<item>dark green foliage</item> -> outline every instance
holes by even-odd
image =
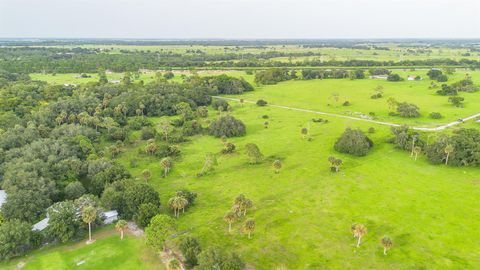
[[[124,193],[125,206],[126,208],[124,212],[126,218],[130,218],[137,212],[139,207],[143,204],[148,203],[152,204],[159,208],[160,204],[159,193],[153,189],[150,185],[142,183],[137,183],[127,187]]]
[[[66,201],[62,202],[58,202],[54,204],[48,208],[49,220],[48,227],[46,228],[46,232],[47,238],[53,241],[57,240],[64,243],[72,239],[78,235],[82,228],[82,222],[78,214],[79,210],[75,204],[71,201]]]
[[[197,257],[201,252],[201,248],[199,242],[196,238],[191,237],[187,237],[181,240],[179,247],[185,259],[184,263],[187,270],[188,269],[193,269],[198,263],[198,261]]]
[[[258,101],[257,99],[256,105],[259,106],[266,106],[267,105],[267,101],[263,100],[264,99],[259,99]]]
[[[448,81],[448,76],[444,74],[440,75],[436,78],[438,82],[444,82]]]
[[[346,153],[357,156],[365,156],[368,152],[371,147],[373,147],[373,143],[361,130],[357,129],[355,130],[348,127],[337,141],[334,146],[335,150],[342,153]]]
[[[436,92],[438,94],[444,96],[453,96],[458,94],[458,93],[457,89],[453,87],[446,84],[442,84],[441,89]]]
[[[236,147],[233,143],[229,142],[225,142],[224,144],[224,148],[221,151],[222,154],[229,154],[234,152]]]
[[[226,100],[222,99],[214,99],[211,104],[212,106],[215,110],[219,110],[219,107],[222,107],[223,112],[224,111],[230,106]]]
[[[203,251],[202,251],[198,257],[198,265],[196,269],[203,270],[221,269],[230,270],[241,270],[245,268],[245,263],[234,253],[226,253],[223,249],[216,247],[210,247]]]
[[[137,212],[133,215],[133,219],[136,223],[136,224],[142,228],[144,228],[148,226],[150,222],[151,218],[158,214],[159,214],[160,210],[158,206],[154,204],[150,203],[142,203],[138,208]]]
[[[398,82],[396,81],[400,81],[403,79],[397,74],[389,74],[387,78],[387,81]]]
[[[416,105],[410,103],[404,102],[397,104],[397,110],[398,114],[402,117],[409,118],[415,118],[420,116],[419,109]]]
[[[208,92],[212,94],[241,94],[248,91],[253,91],[253,86],[242,78],[237,78],[229,76],[225,74],[223,74],[216,76],[203,76],[205,77],[193,76],[186,81],[196,88],[203,88],[208,89]]]
[[[454,96],[453,97],[449,97],[448,100],[453,105],[456,107],[463,107],[464,97]]]
[[[82,196],[86,191],[86,190],[83,185],[80,181],[76,181],[69,183],[65,188],[64,192],[65,194],[65,198],[69,200],[73,200],[78,198]]]
[[[437,69],[433,69],[429,70],[427,74],[428,76],[431,80],[435,80],[440,76],[443,74],[441,70]]]
[[[289,70],[284,68],[273,68],[261,71],[257,71],[255,74],[255,78],[254,80],[256,84],[270,85],[275,84],[282,81],[290,80],[291,78],[290,73],[289,75]]]
[[[473,129],[468,129],[462,128],[453,132],[453,135],[449,136],[446,135],[441,137],[436,141],[424,149],[430,162],[437,164],[444,163],[446,158],[445,148],[449,145],[453,146],[453,152],[449,156],[448,164],[454,166],[480,166],[480,131]]]
[[[147,140],[155,138],[156,134],[157,134],[155,128],[151,127],[143,127],[141,131],[141,139],[143,140]]]
[[[32,190],[27,189],[23,190],[19,190],[14,192],[9,192],[7,200],[2,206],[1,211],[3,216],[8,220],[16,219],[29,222],[34,222],[43,217],[45,213],[45,209],[51,204],[50,198],[43,192],[36,190]]]
[[[18,220],[13,220],[4,222],[0,226],[0,259],[5,260],[10,259],[14,257],[23,255],[27,251],[32,247],[33,243],[33,235],[31,229],[31,225],[25,222],[22,222]]]
[[[408,128],[408,126],[400,126],[398,127],[393,127],[392,126],[391,131],[394,136],[395,137],[390,140],[390,142],[394,144],[396,148],[407,150],[411,151],[413,146],[419,146],[423,148],[424,144],[425,144],[420,138],[419,134]]]
[[[430,118],[435,119],[440,119],[444,117],[438,112],[433,112],[431,113],[430,114]]]
[[[210,124],[209,129],[210,135],[217,137],[233,137],[242,136],[246,134],[246,128],[243,122],[233,117],[234,116],[227,115],[220,118],[214,121]]]
[[[459,92],[468,92],[470,93],[478,91],[479,89],[477,86],[476,87],[470,77],[468,77],[460,81],[453,83],[451,86]]]

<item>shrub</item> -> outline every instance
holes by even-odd
[[[402,79],[398,74],[390,74],[389,76],[388,74],[387,80],[390,81],[394,82],[399,81],[403,80]]]
[[[445,75],[443,74],[441,75],[436,78],[438,82],[444,82],[448,81],[448,77]]]
[[[243,122],[231,116],[227,115],[222,117],[211,123],[209,127],[209,131],[212,136],[219,137],[225,136],[226,137],[230,137],[243,136],[246,132],[246,128]]]
[[[153,139],[155,137],[156,133],[155,129],[151,127],[143,127],[141,131],[141,138],[142,140],[146,140]]]
[[[430,118],[435,119],[441,119],[443,116],[438,112],[433,112],[430,114]]]
[[[212,102],[212,106],[216,111],[217,109],[218,111],[219,107],[222,107],[224,111],[225,110],[229,107],[229,105],[227,101],[223,99],[214,99]]]
[[[371,147],[373,147],[373,143],[361,130],[357,129],[355,130],[348,127],[334,145],[334,149],[339,152],[353,155],[358,156],[365,156],[368,152]]]
[[[236,147],[233,143],[229,142],[225,142],[224,144],[224,148],[221,151],[222,154],[229,154],[234,152]]]
[[[368,129],[368,133],[375,133],[375,128],[371,127]]]
[[[261,99],[257,101],[256,104],[256,105],[261,106],[266,106],[267,104],[267,102],[265,100]]]
[[[419,109],[416,105],[405,102],[401,103],[399,103],[397,107],[397,111],[401,117],[411,118],[415,118],[420,116]]]
[[[349,101],[345,101],[343,104],[343,106],[350,106],[351,105]]]

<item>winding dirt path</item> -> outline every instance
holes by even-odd
[[[389,126],[396,127],[403,125],[389,122],[385,122],[368,119],[338,114],[311,110],[286,106],[270,104],[267,104],[267,106],[284,109],[304,112],[335,117],[360,121],[368,122],[376,124]],[[429,131],[431,132],[444,130],[445,129],[462,123],[466,121],[480,117],[480,113],[479,113],[460,119],[456,121],[439,126],[435,127],[430,127],[408,126],[414,130],[425,131]],[[211,96],[214,98],[235,101],[240,101],[240,98],[231,98],[216,96]],[[246,103],[250,103],[254,104],[257,102],[246,100],[243,101]]]

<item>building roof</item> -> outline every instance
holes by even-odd
[[[107,218],[114,217],[118,216],[118,214],[117,210],[113,210],[109,211],[103,212],[104,217]]]
[[[37,223],[33,225],[33,229],[31,230],[36,231],[41,231],[45,229],[48,225],[49,219],[49,217],[47,217]]]
[[[7,195],[5,191],[6,190],[0,190],[0,206],[1,208],[2,204],[6,202]]]

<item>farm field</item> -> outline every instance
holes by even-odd
[[[207,54],[220,55],[229,53],[238,54],[259,54],[269,52],[294,53],[305,53],[310,52],[317,55],[306,58],[302,56],[298,57],[279,57],[271,59],[283,62],[294,61],[300,61],[306,59],[321,59],[325,61],[333,60],[337,60],[341,61],[354,59],[359,60],[372,60],[387,61],[410,60],[441,59],[467,59],[476,60],[480,57],[479,53],[469,53],[469,49],[459,48],[437,47],[421,47],[417,48],[401,47],[391,44],[386,43],[384,44],[378,44],[379,47],[388,47],[390,50],[377,49],[373,48],[369,50],[350,48],[316,47],[304,47],[300,45],[284,45],[250,46],[229,46],[201,45],[110,45],[92,44],[78,45],[44,46],[70,49],[78,47],[90,49],[95,49],[108,50],[109,53],[117,54],[123,51],[153,51],[187,54],[193,51],[200,51]]]
[[[292,68],[274,69],[260,65],[226,69],[185,66],[181,64],[202,62],[172,62],[174,77],[168,80],[156,80],[155,70],[136,69],[137,62],[126,59],[139,56],[124,50],[173,52],[184,55],[198,49],[208,54],[249,53],[256,54],[272,50],[288,53],[314,52],[319,55],[272,58],[284,62],[323,58],[327,60],[364,60],[478,59],[478,51],[455,47],[431,47],[426,54],[422,46],[408,47],[385,44],[390,49],[310,48],[295,45],[233,46],[168,45],[163,46],[93,45],[86,44],[79,47],[108,50],[106,54],[122,54],[132,76],[131,83],[121,82],[126,73],[106,71],[108,82],[99,83],[96,62],[90,59],[93,69],[87,69],[72,56],[59,54],[74,63],[75,69],[54,65],[41,73],[44,65],[35,66],[29,76],[10,71],[0,72],[0,116],[2,120],[0,147],[0,175],[1,189],[9,193],[0,217],[0,230],[22,218],[23,232],[30,233],[31,226],[53,211],[66,211],[65,220],[82,219],[65,241],[54,231],[44,230],[41,237],[44,242],[65,242],[35,249],[34,241],[28,238],[29,248],[8,253],[0,248],[0,258],[17,257],[0,263],[0,269],[80,269],[160,270],[172,268],[163,264],[159,252],[166,245],[185,266],[187,259],[181,247],[187,237],[197,238],[202,251],[195,255],[201,258],[212,247],[236,254],[245,265],[233,270],[345,269],[480,269],[479,242],[476,236],[480,227],[480,170],[475,139],[465,135],[460,139],[443,137],[463,128],[480,130],[480,117],[463,122],[459,120],[480,112],[480,91],[457,94],[465,99],[463,107],[453,107],[448,97],[436,94],[443,83],[428,78],[426,68],[388,69],[404,79],[397,82],[368,78],[370,67],[353,66],[365,70],[365,79],[324,79],[292,79]],[[135,222],[145,229],[146,237],[128,236],[122,241],[112,225],[94,230],[95,243],[86,246],[83,231],[86,225],[84,202],[96,210],[119,210],[119,218]],[[372,140],[373,146],[364,157],[342,154],[333,147],[346,128],[359,129]],[[362,119],[384,123],[433,128],[457,121],[455,126],[439,131],[404,133],[402,149],[395,147],[391,127]],[[438,69],[448,75],[448,86],[469,77],[480,88],[480,71],[472,64],[469,69]],[[240,193],[254,203],[244,216],[237,214],[230,233],[225,218]],[[392,114],[388,99],[415,104],[419,107],[420,117],[405,118]],[[221,138],[212,136],[213,131],[229,132],[241,125],[230,118],[224,126],[211,127],[213,122],[227,115],[240,120],[246,127],[246,135]],[[258,164],[250,164],[246,148],[251,143],[258,145],[263,157]],[[368,231],[359,246],[352,234],[352,224],[365,224]],[[38,191],[49,195],[38,199],[42,204],[30,218],[17,209],[28,211],[38,203],[28,198]],[[245,232],[244,224],[250,217],[255,220],[255,228],[250,239]],[[386,255],[380,240],[387,235],[394,244]],[[172,213],[177,199],[185,201],[178,218]],[[338,173],[332,171],[331,156],[343,161]],[[222,154],[227,141],[235,145],[234,153]],[[159,216],[165,219],[161,226],[148,223]],[[55,84],[76,84],[71,87],[52,87],[39,81]],[[60,228],[68,223],[58,218],[51,223]],[[197,194],[194,202],[186,199],[187,190]],[[147,60],[163,74],[167,71],[154,64],[160,59]],[[440,160],[439,165],[432,165],[432,151]],[[276,173],[272,165],[277,161],[281,162],[280,172]],[[382,93],[381,98],[371,99],[379,87]],[[111,70],[122,70],[123,66],[116,61]],[[210,96],[213,101],[228,100],[228,105],[211,103]],[[270,86],[268,79],[279,79],[285,80]],[[342,67],[351,78],[357,75],[348,68]],[[78,73],[61,73],[62,70],[86,70]],[[213,170],[204,170],[211,157]],[[430,113],[442,114],[441,119],[432,119]],[[193,75],[212,77],[184,80]],[[350,147],[355,149],[356,138],[350,138]],[[34,185],[24,185],[25,174]],[[46,177],[56,193],[46,188]],[[267,101],[266,107],[254,104],[260,100]],[[7,230],[0,231],[0,242],[2,235],[12,236]],[[421,80],[406,80],[411,76],[421,76]],[[176,228],[167,228],[170,217]],[[199,267],[190,269],[211,270],[215,267]],[[296,74],[300,76],[303,67],[295,67]],[[451,142],[457,148],[447,152]],[[165,231],[151,233],[156,227]],[[99,211],[91,215],[98,219]]]
[[[127,234],[121,241],[119,235],[112,226],[98,230],[92,237],[97,240],[93,244],[87,245],[82,241],[72,244],[68,244],[52,247],[46,247],[20,258],[5,262],[0,262],[0,269],[5,270],[10,270],[23,269],[27,270],[48,269],[62,270],[79,269],[105,269],[114,265],[115,269],[126,270],[163,270],[165,269],[154,252],[148,249],[143,238]]]
[[[198,237],[204,245],[219,245],[235,252],[258,269],[371,269],[436,269],[442,266],[453,269],[472,269],[480,267],[480,260],[472,250],[478,245],[472,237],[480,224],[477,203],[480,172],[479,168],[457,168],[430,165],[422,156],[417,162],[406,152],[395,149],[385,141],[391,136],[388,127],[375,126],[376,132],[369,135],[376,145],[368,156],[360,158],[339,154],[333,150],[333,144],[346,127],[359,128],[365,131],[372,125],[360,122],[327,117],[330,122],[326,124],[311,123],[312,141],[302,140],[299,130],[317,115],[275,108],[233,104],[234,110],[232,114],[247,124],[247,136],[231,139],[238,147],[237,153],[220,157],[215,171],[201,178],[195,177],[203,165],[204,156],[208,152],[218,153],[222,147],[220,140],[212,137],[197,136],[190,142],[181,144],[182,157],[174,162],[174,169],[167,178],[162,178],[158,158],[138,157],[138,167],[128,169],[139,178],[145,167],[152,171],[151,184],[163,194],[174,194],[176,190],[186,188],[198,193],[197,203],[178,219],[179,228],[185,235]],[[252,200],[255,206],[247,216],[255,218],[257,227],[251,239],[240,233],[239,221],[235,224],[233,233],[228,235],[227,226],[222,217],[231,206],[235,197],[242,193]],[[266,159],[259,165],[248,165],[243,148],[246,143],[257,143]],[[367,224],[369,232],[361,246],[357,249],[350,232],[350,225],[356,222]],[[120,155],[119,161],[127,167],[138,152],[144,148],[143,142]],[[345,160],[340,174],[331,173],[327,159],[331,154]],[[386,234],[394,239],[395,245],[388,257],[384,256],[379,241]],[[270,164],[276,159],[280,159],[284,165],[280,174],[274,174]],[[263,127],[263,115],[269,115],[269,129]],[[168,196],[163,196],[162,203],[166,206]],[[478,128],[478,124],[467,123],[473,127]]]

